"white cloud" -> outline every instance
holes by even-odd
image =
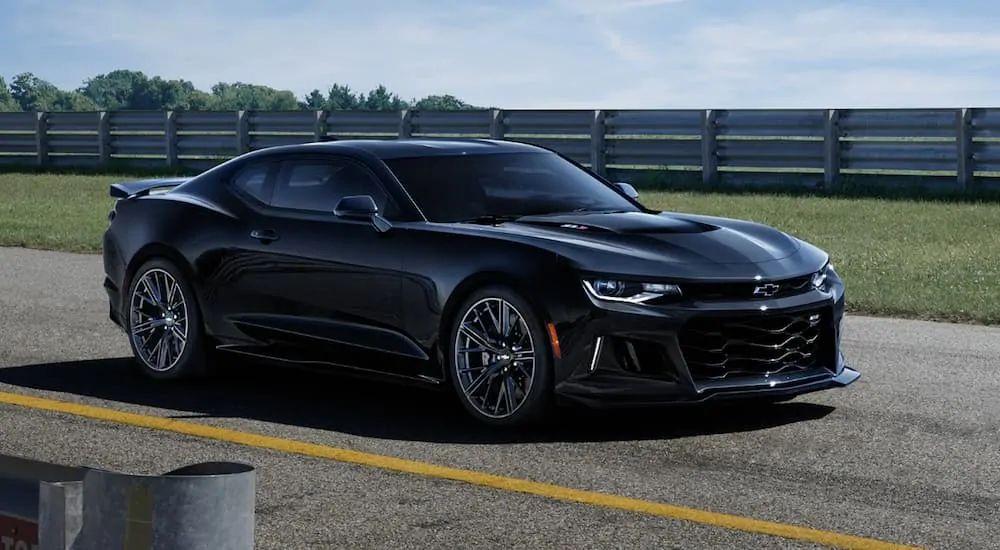
[[[980,106],[1000,98],[999,35],[962,20],[959,8],[938,13],[896,10],[887,3],[876,9],[827,4],[818,8],[747,8],[741,1],[667,0],[554,0],[550,3],[510,3],[498,0],[469,3],[435,0],[440,9],[428,10],[424,4],[387,0],[380,5],[311,0],[286,9],[266,0],[246,0],[235,10],[229,1],[67,0],[33,4],[28,13],[34,30],[28,37],[64,48],[62,67],[71,65],[81,78],[127,65],[153,74],[191,79],[203,89],[220,80],[253,82],[291,89],[299,94],[337,82],[363,91],[382,83],[408,98],[448,92],[474,103],[517,108],[704,108],[898,106]],[[73,57],[73,50],[104,51],[100,57]],[[43,67],[24,68],[53,79]],[[2,73],[11,62],[0,61]]]
[[[62,37],[64,46],[102,45],[143,61],[135,67],[164,76],[188,78],[203,88],[221,80],[240,80],[292,89],[299,94],[337,82],[361,91],[382,84],[409,97],[450,92],[480,103],[527,102],[534,96],[558,99],[568,92],[558,78],[559,71],[585,75],[590,68],[587,37],[571,28],[552,36],[545,23],[553,10],[544,6],[513,12],[485,7],[458,8],[454,14],[442,16],[424,9],[420,3],[363,17],[366,6],[347,14],[333,3],[315,2],[309,10],[259,15],[251,6],[231,11],[212,9],[212,2],[179,0],[169,3],[141,0],[131,2],[110,0],[39,8],[48,11],[37,18],[48,34]],[[560,47],[568,42],[576,42],[577,48]],[[577,83],[597,84],[578,76]]]
[[[595,22],[611,50],[624,62],[644,61],[633,68],[633,80],[598,99],[601,108],[621,105],[684,108],[963,106],[991,104],[1000,94],[995,57],[1000,51],[1000,34],[965,29],[960,24],[950,29],[938,19],[879,10],[839,6],[788,13],[781,17],[766,11],[704,20],[673,36],[670,44],[646,34],[643,41],[634,40],[624,48],[614,40],[626,23]]]

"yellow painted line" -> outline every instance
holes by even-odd
[[[490,488],[692,522],[735,530],[792,539],[839,548],[858,550],[918,550],[915,547],[803,527],[719,513],[584,490],[392,457],[254,434],[193,423],[11,393],[0,392],[0,403],[180,434],[354,464],[442,479],[447,479]]]

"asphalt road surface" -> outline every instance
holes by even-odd
[[[0,392],[30,395],[378,454],[827,531],[929,548],[982,549],[1000,547],[1000,329],[854,317],[847,322],[846,353],[864,377],[849,388],[801,397],[793,402],[757,411],[618,413],[610,415],[564,415],[542,430],[505,439],[476,427],[448,397],[401,388],[313,374],[269,372],[237,364],[226,378],[183,387],[159,387],[131,372],[125,338],[108,321],[99,257],[0,247]],[[505,491],[458,482],[135,427],[10,405],[0,405],[0,452],[62,463],[153,474],[202,460],[239,460],[259,467],[258,542],[261,548],[786,548],[810,548],[818,545],[713,525]]]

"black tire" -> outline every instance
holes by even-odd
[[[450,322],[445,358],[449,376],[458,399],[469,413],[480,422],[498,427],[518,427],[530,425],[542,419],[550,411],[552,400],[552,355],[551,344],[543,323],[527,300],[511,289],[503,286],[493,285],[476,290],[465,299]],[[509,378],[514,381],[515,394],[523,395],[523,399],[514,407],[513,413],[501,415],[491,415],[482,411],[475,398],[467,395],[463,387],[463,377],[459,371],[460,361],[456,359],[456,347],[460,329],[464,319],[478,303],[481,307],[484,300],[501,300],[511,306],[518,317],[524,321],[524,325],[518,324],[517,338],[524,343],[529,341],[520,338],[526,324],[534,357],[530,383],[525,391],[525,362],[517,363],[512,362],[498,376],[502,381],[492,379],[497,388],[497,400],[501,398],[499,387],[510,388],[505,381]],[[472,374],[464,378],[466,382],[472,382]],[[480,374],[486,369],[477,367]],[[508,354],[512,361],[515,354]],[[485,358],[480,363],[488,363]]]
[[[124,300],[125,309],[123,319],[124,328],[137,365],[144,374],[156,380],[181,380],[206,375],[209,357],[200,309],[194,290],[180,269],[172,262],[164,258],[154,258],[147,261],[136,270]],[[145,316],[140,317],[134,313],[134,304],[141,303],[146,314],[155,314],[159,309],[137,296],[137,289],[143,284],[143,292],[148,293],[148,278],[156,277],[165,284],[176,283],[175,297],[178,291],[184,305],[173,308],[176,315],[169,315],[158,321],[172,324],[160,326],[134,336],[134,329]],[[185,337],[181,353],[164,367],[158,370],[150,359],[140,352],[139,340],[149,334],[147,349],[158,336],[161,346],[167,346],[180,340],[175,336],[163,336],[173,326],[180,332],[181,313],[183,313],[183,331]]]

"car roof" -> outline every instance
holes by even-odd
[[[511,141],[490,139],[404,138],[394,139],[351,139],[313,142],[309,143],[271,147],[260,151],[302,153],[322,149],[332,153],[346,150],[363,151],[381,159],[424,157],[479,154],[524,153],[542,153],[548,150],[533,145]]]

